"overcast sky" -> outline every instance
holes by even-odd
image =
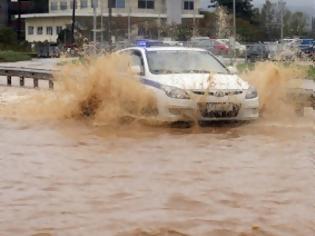
[[[288,8],[291,10],[297,10],[306,12],[307,14],[311,16],[315,16],[315,0],[284,0],[287,4]],[[265,1],[266,0],[253,0],[254,5],[258,7],[262,5]],[[204,5],[205,6],[207,6],[209,4],[210,0],[202,0]],[[277,2],[279,0],[272,0],[273,2]],[[236,4],[237,2],[237,0],[236,0]]]

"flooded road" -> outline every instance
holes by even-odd
[[[116,122],[126,115],[138,117],[143,109],[151,105],[150,97],[138,83],[123,81],[112,67],[119,66],[120,57],[92,64],[88,68],[84,65],[69,65],[57,79],[62,85],[60,90],[51,91],[43,90],[32,96],[25,90],[0,88],[0,235],[7,236],[76,236],[80,235],[103,236],[184,236],[315,236],[315,114],[314,110],[306,110],[305,117],[296,117],[282,88],[291,72],[268,63],[249,74],[248,80],[257,86],[261,99],[262,107],[267,115],[255,122],[243,124],[218,124],[208,127],[195,127],[183,129]],[[93,116],[86,117],[87,113]]]
[[[112,128],[100,127],[92,127],[84,122],[77,121],[51,122],[23,122],[11,119],[0,119],[0,170],[1,174],[0,189],[0,235],[182,235],[283,235],[302,236],[315,234],[315,145],[314,115],[310,116],[294,124],[259,122],[240,125],[225,125],[218,127],[179,129],[125,126]]]

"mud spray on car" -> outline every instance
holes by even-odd
[[[3,117],[12,117],[21,119],[42,120],[48,119],[53,120],[73,119],[86,120],[95,125],[108,125],[138,120],[147,121],[149,120],[154,121],[154,115],[156,115],[156,102],[153,94],[140,83],[132,72],[128,70],[130,62],[128,57],[121,55],[112,54],[99,57],[86,59],[81,62],[71,63],[67,63],[61,66],[58,73],[54,75],[56,83],[55,90],[51,91],[41,90],[19,99],[12,101],[8,104],[0,107],[0,115]],[[306,76],[305,71],[299,67],[293,66],[286,66],[279,63],[269,62],[261,62],[256,64],[255,69],[244,71],[241,75],[241,77],[257,88],[260,98],[260,109],[263,115],[263,119],[275,119],[280,120],[297,119],[294,111],[296,102],[288,99],[287,92],[289,83],[301,83],[297,78],[303,78]],[[211,73],[209,76],[209,86],[208,91],[211,87]]]

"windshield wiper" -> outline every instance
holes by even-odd
[[[186,73],[212,73],[210,71],[206,70],[201,70],[194,69],[190,70],[184,70],[181,72]]]
[[[168,74],[176,73],[170,70],[160,69],[156,69],[151,71],[153,72],[151,73],[158,74],[165,74],[163,73]]]

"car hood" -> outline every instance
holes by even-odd
[[[249,88],[249,84],[245,81],[240,78],[239,76],[231,74],[173,74],[169,75],[155,75],[149,78],[161,84],[175,87],[187,90],[206,90],[204,89],[213,90],[245,90]]]

